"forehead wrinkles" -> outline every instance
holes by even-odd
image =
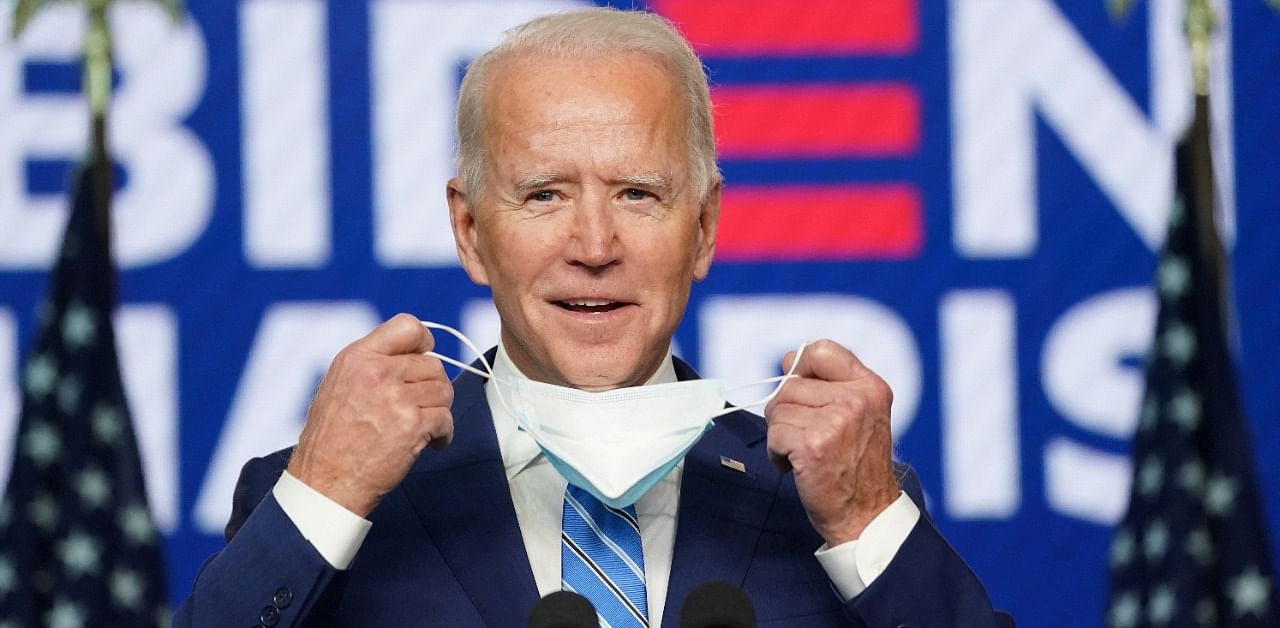
[[[666,68],[648,57],[636,55],[616,55],[591,62],[550,57],[507,58],[492,70],[485,101],[486,138],[494,149],[500,143],[523,140],[531,146],[552,146],[580,139],[579,133],[589,132],[602,134],[598,139],[613,139],[617,135],[631,133],[626,139],[633,141],[637,138],[636,127],[649,139],[666,131],[673,135],[666,140],[678,143],[684,132],[684,102],[679,96],[676,83]]]

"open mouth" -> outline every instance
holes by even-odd
[[[566,300],[556,301],[555,304],[564,309],[575,312],[586,313],[604,313],[612,311],[622,307],[627,303],[598,299],[571,299]]]

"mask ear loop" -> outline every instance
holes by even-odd
[[[777,386],[766,396],[756,401],[738,406],[731,406],[711,416],[712,419],[744,409],[759,407],[767,404],[778,395],[782,388],[788,380],[798,377],[795,372],[806,347],[811,341],[804,341],[797,349],[795,358],[789,370],[785,375],[772,377],[755,382],[726,388],[725,393],[757,386],[767,383],[778,382]]]
[[[446,332],[453,336],[462,343],[478,357],[486,371],[482,371],[468,364],[450,357],[442,355],[434,351],[428,351],[423,354],[435,358],[452,365],[490,380],[493,376],[493,369],[484,355],[472,341],[459,331],[447,325],[426,321],[420,321],[423,326],[429,329],[434,329]]]
[[[472,341],[459,330],[443,324],[427,321],[420,321],[424,327],[445,332],[453,336],[475,355],[484,367],[484,372],[468,364],[450,357],[442,355],[434,351],[426,351],[423,355],[435,358],[464,370],[485,378],[494,381],[499,401],[512,416],[519,416],[512,410],[512,405],[508,403],[502,385],[496,380],[492,366],[484,355]]]

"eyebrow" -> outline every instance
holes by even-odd
[[[616,179],[616,183],[666,191],[670,191],[673,187],[672,177],[664,173],[658,172],[647,172],[631,175],[621,176]]]
[[[668,191],[674,187],[671,175],[659,172],[643,172],[630,175],[619,176],[613,181],[618,184]],[[566,180],[565,176],[560,173],[552,172],[541,172],[524,176],[518,179],[515,184],[515,192],[523,193],[538,189],[552,183]]]
[[[524,176],[517,180],[515,187],[516,193],[522,193],[534,190],[543,187],[552,182],[563,180],[564,178],[561,174],[550,172],[542,172]]]

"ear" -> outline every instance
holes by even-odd
[[[706,201],[702,205],[698,221],[698,234],[697,249],[695,253],[694,276],[695,281],[702,281],[708,275],[714,255],[721,200],[722,183],[718,180],[708,193]]]
[[[449,208],[451,225],[460,262],[472,281],[479,285],[490,285],[479,246],[475,212],[469,201],[460,178],[455,177],[447,183],[447,199]]]

